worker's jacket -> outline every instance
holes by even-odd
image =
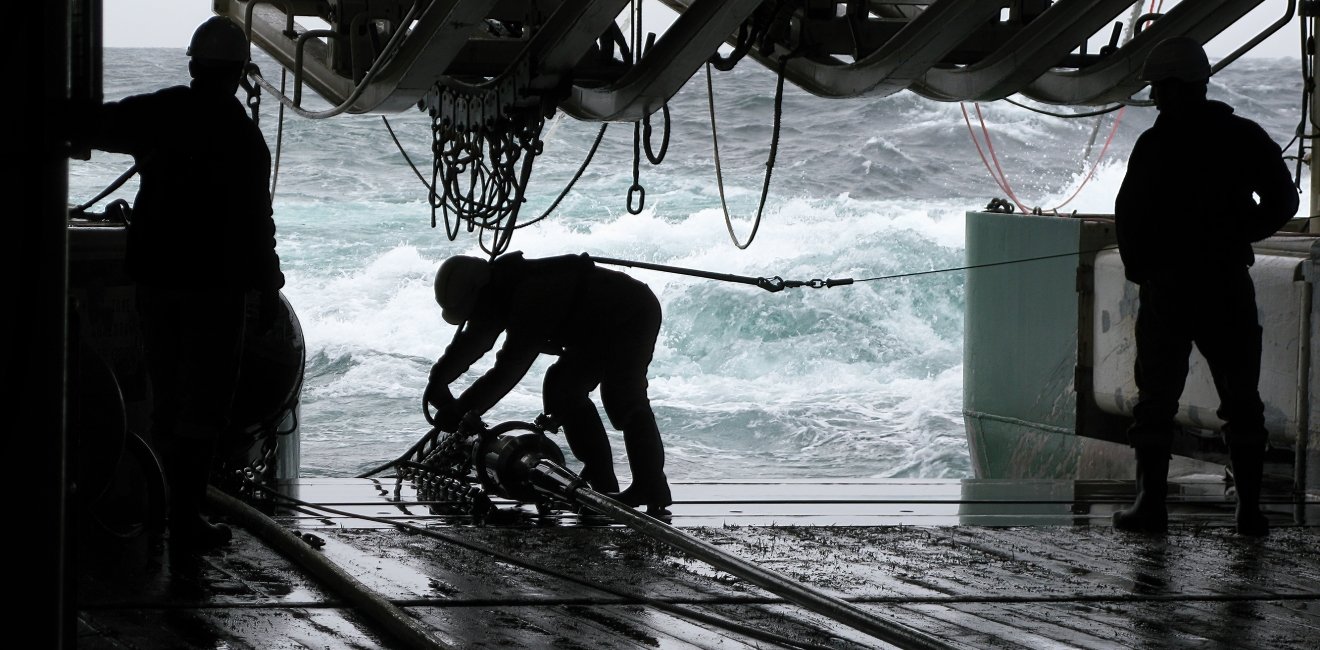
[[[1127,278],[1138,285],[1154,274],[1193,278],[1218,270],[1242,269],[1254,263],[1251,243],[1272,235],[1296,213],[1299,198],[1279,146],[1253,121],[1233,115],[1233,109],[1220,101],[1209,101],[1175,114],[1163,110],[1151,127],[1139,137],[1130,156],[1125,177],[1115,202],[1116,227],[1120,253]]]
[[[279,289],[284,283],[277,255],[269,185],[271,158],[264,136],[235,96],[203,92],[188,86],[176,86],[107,103],[93,112],[86,143],[95,149],[132,155],[139,168],[140,183],[128,229],[127,267],[131,278],[142,284],[189,289],[223,288],[266,291]]]
[[[525,259],[520,251],[503,255],[492,262],[490,282],[482,288],[471,316],[430,371],[430,386],[447,387],[494,346],[502,332],[506,337],[493,366],[458,398],[457,413],[484,413],[516,386],[540,354],[585,355],[608,362],[611,355],[620,350],[637,347],[653,348],[655,340],[654,322],[658,322],[658,312],[649,318],[640,317],[658,308],[654,295],[646,285],[623,273],[595,266],[587,255],[569,255],[538,259]]]

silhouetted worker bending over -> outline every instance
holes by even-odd
[[[1138,137],[1115,206],[1119,247],[1127,278],[1139,286],[1139,309],[1136,327],[1137,358],[1134,371],[1139,394],[1128,438],[1136,453],[1138,494],[1134,506],[1114,514],[1113,525],[1118,529],[1160,533],[1167,530],[1167,476],[1179,399],[1184,389],[1193,343],[1207,360],[1221,404],[1216,414],[1225,422],[1221,433],[1228,447],[1237,494],[1236,525],[1239,535],[1267,536],[1269,523],[1259,506],[1267,438],[1262,401],[1258,390],[1262,337],[1249,267],[1255,262],[1251,244],[1272,235],[1296,213],[1299,199],[1278,145],[1253,121],[1234,115],[1229,105],[1205,98],[1211,69],[1200,43],[1182,36],[1161,42],[1150,54],[1143,71],[1159,114],[1152,127]]]
[[[249,58],[249,46],[243,29],[224,17],[213,17],[197,28],[187,50],[192,83],[97,106],[81,125],[83,144],[99,150],[131,154],[139,168],[140,184],[127,233],[126,269],[137,286],[136,300],[152,394],[152,444],[162,458],[170,495],[168,522],[171,551],[199,551],[229,542],[229,527],[207,521],[200,513],[217,444],[228,427],[239,375],[248,300],[258,301],[259,326],[266,329],[279,311],[279,290],[284,283],[276,248],[269,183],[271,159],[264,137],[236,95]]]
[[[544,378],[543,395],[545,411],[562,425],[570,450],[583,465],[581,475],[594,490],[609,493],[632,507],[645,505],[650,514],[663,515],[673,500],[664,470],[664,449],[647,393],[647,376],[661,322],[661,308],[653,292],[644,284],[620,272],[597,267],[586,254],[530,259],[515,251],[488,262],[474,257],[455,256],[442,263],[435,280],[435,296],[446,322],[462,327],[431,370],[425,400],[437,409],[434,422],[441,430],[454,432],[464,414],[482,415],[513,389],[541,353],[560,356],[547,370]],[[614,427],[622,431],[634,483],[619,494],[607,432],[589,395],[598,385],[604,409]],[[506,336],[493,367],[455,399],[447,387],[493,347],[502,332]]]

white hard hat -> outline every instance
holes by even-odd
[[[1191,83],[1207,81],[1211,74],[1211,68],[1205,51],[1199,42],[1189,37],[1181,36],[1164,40],[1157,44],[1148,57],[1141,74],[1141,79],[1146,82],[1156,82],[1175,79]]]
[[[488,262],[479,258],[468,256],[454,256],[442,263],[436,275],[434,284],[435,300],[442,309],[442,318],[451,325],[460,325],[469,318],[481,289],[490,281],[490,266]]]
[[[220,16],[213,16],[199,26],[195,31],[187,51],[187,55],[196,59],[204,59],[218,61],[247,62],[250,57],[249,45],[244,29],[227,18]]]

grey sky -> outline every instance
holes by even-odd
[[[107,47],[185,47],[195,27],[212,14],[211,0],[103,0],[104,12],[104,42]],[[1230,52],[1283,15],[1286,0],[1266,0],[1236,25],[1218,36],[1208,44],[1207,50],[1212,59],[1218,59]],[[1285,26],[1247,55],[1269,57],[1299,57],[1299,18],[1294,18],[1290,24]],[[658,7],[658,13],[669,11],[665,8]]]

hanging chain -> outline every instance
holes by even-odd
[[[432,128],[432,151],[434,160],[429,201],[432,208],[432,226],[436,225],[436,210],[443,215],[447,237],[453,241],[464,224],[469,232],[481,229],[483,250],[494,257],[506,250],[520,209],[525,199],[525,191],[534,158],[542,153],[543,143],[540,136],[545,121],[539,114],[523,112],[489,119],[483,123],[465,128],[434,118]],[[491,242],[486,241],[486,234],[491,235]]]
[[[217,470],[218,480],[214,482],[220,488],[251,500],[261,498],[266,494],[258,487],[270,485],[276,479],[275,472],[278,465],[279,439],[282,434],[273,427],[262,427],[260,436],[261,452],[244,465],[231,467],[226,463],[221,463]]]
[[[627,210],[630,214],[637,215],[643,211],[645,203],[645,189],[640,183],[640,162],[642,150],[642,120],[634,122],[633,138],[632,183],[629,187],[627,195]],[[641,0],[632,0],[630,11],[630,45],[629,62],[635,69],[643,56],[642,17]]]
[[[543,150],[542,133],[546,118],[555,112],[553,97],[547,96],[528,101],[517,89],[525,86],[530,73],[523,61],[502,78],[478,85],[465,84],[449,79],[438,81],[420,104],[428,106],[432,122],[432,147],[433,165],[428,199],[432,210],[432,228],[438,225],[438,214],[443,216],[446,235],[452,242],[465,227],[468,232],[480,231],[479,241],[483,250],[493,257],[507,250],[525,195],[534,160]]]
[[[473,475],[473,449],[478,439],[476,433],[465,432],[445,433],[435,428],[408,454],[396,462],[396,495],[405,480],[412,483],[420,500],[442,502],[446,505],[454,506],[475,516],[482,516],[494,508],[493,504],[482,488],[478,477]]]

